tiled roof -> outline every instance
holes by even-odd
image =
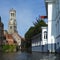
[[[12,34],[5,34],[7,43],[10,45],[15,43],[14,38],[13,40]]]
[[[18,37],[17,38],[19,37],[21,40],[22,42],[22,40],[25,41],[25,38],[21,37],[18,33],[14,33],[13,35],[14,37],[14,35]]]
[[[12,34],[20,38],[21,40],[22,38],[18,33],[14,33]]]
[[[10,34],[6,34],[6,38],[9,39],[13,39],[12,35]]]

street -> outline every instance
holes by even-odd
[[[60,60],[60,58],[59,54],[52,54],[44,53],[34,52],[30,53],[24,52],[18,52],[16,53],[6,53],[2,54],[2,52],[0,55],[0,59],[3,60]]]

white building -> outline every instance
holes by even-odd
[[[60,0],[45,0],[46,5],[46,9],[48,17],[48,48],[49,52],[56,52],[54,51],[59,52],[60,48],[60,26],[59,28],[60,24]]]
[[[32,38],[32,51],[36,51],[43,52],[47,52],[48,50],[47,41],[48,43],[47,38],[47,27],[42,27],[42,33],[37,34],[37,35]]]
[[[9,11],[10,17],[10,19],[8,25],[8,32],[9,34],[13,34],[13,33],[17,32],[17,27],[16,16],[16,10],[13,9],[13,8]]]

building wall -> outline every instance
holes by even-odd
[[[19,45],[21,50],[21,42],[22,38],[21,35],[20,37],[18,33],[14,33],[13,35],[12,33],[12,36],[17,43],[18,47]]]
[[[49,2],[51,1],[48,1],[47,4],[47,9],[48,15],[47,13],[48,17],[48,51],[51,52],[55,52],[55,45],[56,41],[55,43],[56,33],[56,15],[55,17],[56,13],[55,6],[56,8],[55,3],[54,1]]]
[[[37,46],[41,45],[41,43],[40,36],[37,37],[32,39],[32,46]]]
[[[56,9],[57,14],[56,23],[56,52],[59,52],[60,54],[60,0],[58,0],[57,2],[56,0],[56,5],[57,11]]]
[[[38,34],[32,38],[32,51],[43,52],[48,52],[48,50],[47,39],[44,39],[44,31],[47,31],[47,27],[42,27],[42,33]]]
[[[14,40],[11,34],[7,34],[5,35],[6,37],[6,44],[13,45],[14,45]]]
[[[3,40],[4,37],[4,25],[1,20],[1,16],[0,19],[0,48],[3,43],[4,38]]]
[[[48,43],[46,38],[49,38],[46,36],[48,32],[47,31],[47,27],[42,27],[42,44],[44,45]]]
[[[47,4],[46,2],[47,6],[46,5],[47,10],[48,14],[47,13],[48,17],[48,46],[49,52],[56,52],[54,51],[59,52],[60,52],[59,49],[60,51],[60,0],[46,0]]]
[[[8,25],[8,32],[9,34],[13,34],[13,33],[17,32],[17,27],[16,16],[16,11],[13,9],[11,9],[9,13],[10,13],[10,19]]]

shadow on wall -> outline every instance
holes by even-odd
[[[60,46],[57,50],[56,48],[56,53],[60,53]]]
[[[60,47],[57,49],[56,47],[58,46],[55,44],[48,44],[44,45],[34,46],[32,48],[32,51],[43,52],[47,52],[51,51],[52,53],[55,52],[53,53],[57,52],[55,53],[60,53]],[[50,49],[49,50],[49,48],[50,48]]]

